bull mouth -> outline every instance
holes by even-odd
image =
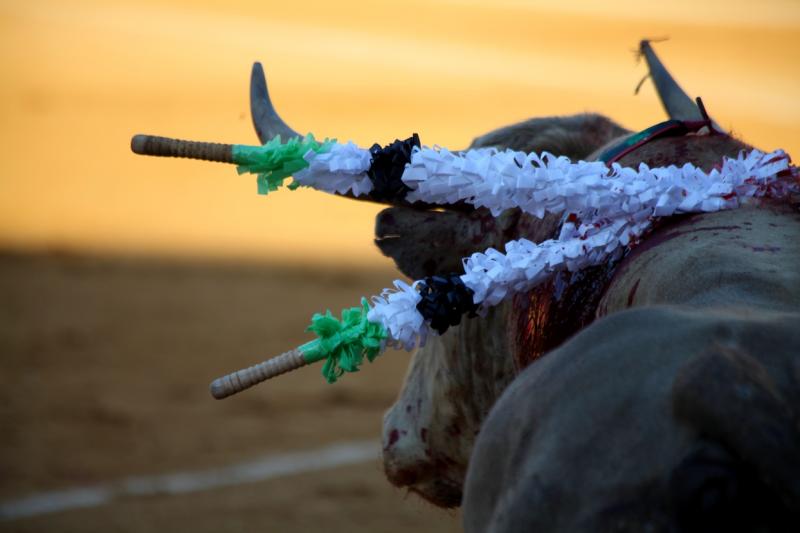
[[[388,234],[386,235],[377,235],[373,240],[373,242],[379,249],[384,255],[390,256],[391,246],[398,243],[402,236],[398,234]]]
[[[395,471],[385,468],[385,475],[392,485],[398,488],[405,489],[437,507],[449,509],[460,507],[463,496],[462,485],[445,477],[437,478],[420,478],[418,471],[435,471],[436,469],[432,464],[417,470],[403,469]]]
[[[448,509],[452,509],[460,507],[463,495],[461,488],[443,480],[435,482],[432,489],[424,489],[413,487],[408,489],[426,501],[438,507]]]

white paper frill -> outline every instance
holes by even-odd
[[[737,196],[749,196],[751,188],[755,194],[756,180],[762,186],[770,185],[762,180],[777,179],[775,174],[788,168],[788,156],[780,150],[765,154],[756,150],[733,159],[726,158],[720,167],[707,173],[691,164],[654,168],[642,164],[636,169],[613,164],[610,169],[602,162],[571,162],[568,157],[486,148],[457,152],[426,147],[413,149],[410,163],[403,173],[402,180],[411,190],[404,200],[444,205],[462,201],[490,209],[495,216],[507,209],[517,207],[540,218],[546,213],[570,212],[580,214],[591,211],[594,216],[612,218],[625,214],[631,215],[655,202],[655,216],[668,216],[675,213],[706,212],[735,207]],[[304,158],[310,165],[293,176],[299,184],[332,193],[351,193],[357,197],[372,191],[372,185],[366,174],[372,160],[369,151],[349,142],[345,144],[334,144],[328,152],[320,153],[309,151]]]
[[[492,249],[465,258],[463,281],[474,293],[474,301],[483,310],[516,293],[530,290],[561,270],[575,271],[621,257],[626,248],[645,233],[655,218],[679,213],[710,212],[736,208],[747,198],[767,196],[777,198],[800,192],[800,185],[796,171],[783,178],[777,175],[791,168],[788,156],[780,150],[767,154],[756,151],[723,161],[720,167],[708,173],[690,164],[652,169],[642,164],[637,170],[613,165],[611,170],[602,163],[570,162],[567,158],[507,151],[483,150],[460,154],[424,149],[415,152],[403,178],[413,190],[407,198],[433,203],[447,203],[462,200],[490,208],[495,213],[516,206],[541,217],[545,212],[569,214],[557,238],[537,244],[524,239],[506,243],[505,253]],[[428,327],[415,308],[420,299],[415,286],[395,281],[396,290],[384,290],[381,297],[374,297],[368,319],[383,324],[395,345],[411,350],[427,333]]]
[[[788,157],[781,149],[768,154],[754,150],[735,159],[725,159],[720,168],[707,173],[690,163],[679,166],[650,168],[642,162],[637,169],[623,167],[615,163],[609,168],[602,162],[571,162],[569,158],[545,153],[541,155],[489,148],[456,153],[428,148],[416,149],[401,179],[413,190],[405,196],[408,201],[420,200],[432,204],[450,204],[462,201],[489,209],[496,216],[504,210],[517,207],[540,218],[547,212],[558,214],[565,212],[580,214],[591,212],[594,217],[614,218],[623,215],[632,215],[643,209],[654,208],[654,216],[668,216],[675,213],[706,212],[736,207],[736,196],[750,196],[756,193],[757,186],[767,186],[777,179],[777,173],[788,168]]]
[[[316,153],[312,150],[306,153],[304,157],[309,166],[293,174],[293,180],[301,185],[313,188],[324,192],[342,194],[351,193],[356,197],[371,192],[373,185],[366,173],[370,169],[371,157],[370,151],[360,148],[351,141],[346,144],[333,144],[328,152]]]
[[[415,346],[424,344],[428,329],[422,315],[415,309],[421,298],[417,288],[419,280],[410,285],[400,280],[394,282],[395,289],[384,289],[380,296],[371,297],[372,305],[367,317],[370,322],[381,323],[387,332],[389,337],[386,344],[411,351]]]

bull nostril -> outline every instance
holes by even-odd
[[[383,224],[390,225],[395,225],[396,223],[395,219],[392,213],[388,212],[390,210],[384,210],[379,213],[378,218],[379,222]]]
[[[392,212],[393,212],[394,208],[389,208],[378,213],[375,220],[375,234],[379,236],[392,233],[397,233],[397,223],[395,217]]]

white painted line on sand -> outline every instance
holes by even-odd
[[[330,445],[320,449],[301,452],[268,455],[255,460],[219,468],[154,476],[129,477],[116,482],[40,493],[19,499],[0,502],[0,520],[11,520],[73,509],[100,506],[121,497],[182,494],[267,480],[297,474],[318,471],[378,459],[380,452],[379,442],[373,441],[355,441]]]

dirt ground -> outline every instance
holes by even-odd
[[[348,375],[334,385],[326,385],[317,368],[306,368],[222,402],[211,399],[207,385],[214,377],[271,356],[310,339],[304,330],[312,314],[329,306],[334,313],[389,284],[397,274],[392,269],[355,271],[314,271],[311,267],[86,257],[66,254],[28,254],[0,253],[0,488],[0,501],[9,501],[44,491],[111,482],[129,476],[153,475],[224,466],[273,453],[316,449],[332,443],[379,438],[382,414],[398,392],[409,356],[402,352],[388,352],[358,374]],[[378,460],[233,487],[175,496],[125,497],[105,505],[1,522],[1,531],[328,531],[458,531],[459,515],[437,509],[387,484]]]

